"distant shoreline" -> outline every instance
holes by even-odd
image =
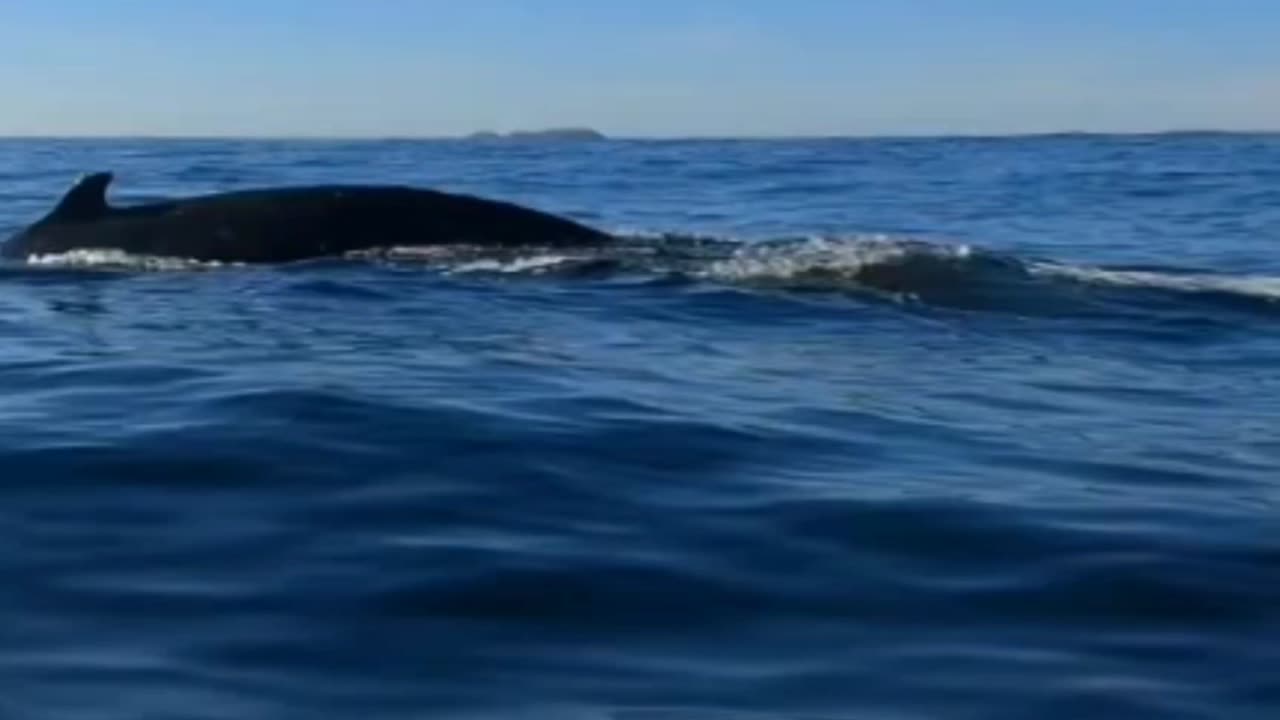
[[[596,130],[588,128],[573,127],[571,128],[553,128],[538,130],[526,130],[501,133],[493,131],[480,131],[464,136],[462,140],[473,141],[512,141],[565,142],[604,141],[608,139],[604,134]]]

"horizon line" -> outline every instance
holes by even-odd
[[[1127,137],[1205,135],[1280,135],[1280,127],[1251,129],[1198,128],[1137,130],[1064,130],[1001,132],[951,132],[858,133],[836,134],[623,134],[613,135],[601,132],[602,138],[574,139],[540,138],[473,138],[471,134],[324,134],[320,133],[274,134],[256,134],[222,133],[200,134],[160,133],[154,134],[76,133],[72,134],[0,133],[0,141],[63,140],[83,140],[256,141],[315,141],[386,142],[443,141],[491,144],[527,144],[574,145],[616,141],[663,142],[698,141],[802,141],[847,140],[948,139],[1007,139],[1061,137]]]

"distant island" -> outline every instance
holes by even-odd
[[[504,134],[490,131],[475,132],[464,139],[476,141],[530,141],[553,142],[574,142],[607,140],[606,136],[598,131],[588,128],[554,128],[545,130],[527,131],[517,131]]]

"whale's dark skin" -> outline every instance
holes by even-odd
[[[513,204],[465,195],[402,186],[334,185],[244,190],[127,207],[110,207],[105,196],[113,174],[104,172],[83,176],[50,213],[8,240],[0,249],[0,256],[19,259],[79,250],[121,250],[129,254],[239,263],[277,263],[339,255],[354,251],[388,247],[457,244],[505,247],[521,246],[558,247],[606,244],[611,236],[570,220]]]

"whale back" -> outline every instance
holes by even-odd
[[[611,236],[570,219],[507,202],[410,186],[353,184],[252,188],[140,204],[109,206],[106,194],[114,176],[108,171],[81,176],[48,213],[0,246],[0,257],[17,258],[64,253],[77,249],[117,249],[137,256],[157,256],[226,262],[284,262],[386,247],[456,244],[504,247],[593,245],[609,241]]]

